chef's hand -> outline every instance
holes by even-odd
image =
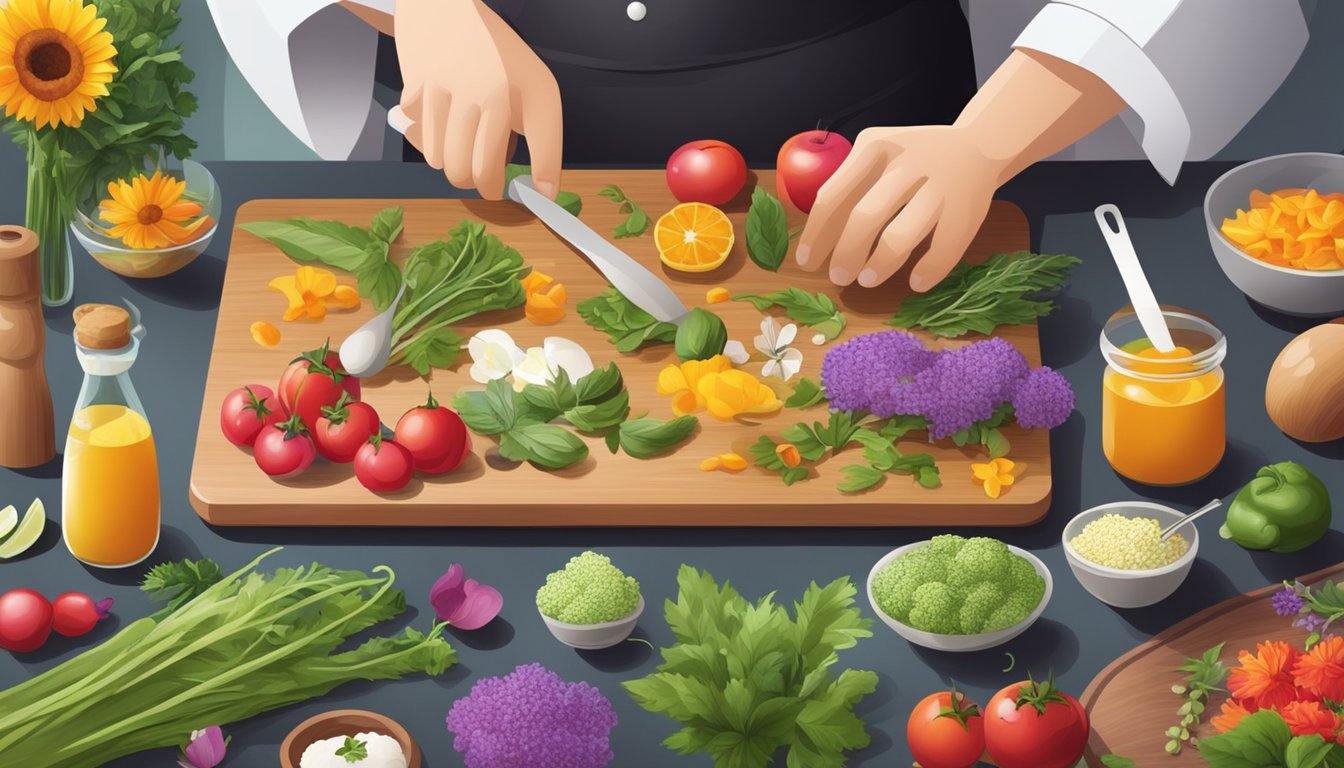
[[[557,82],[547,67],[505,22],[478,0],[398,0],[394,19],[396,42],[404,83],[401,108],[415,124],[407,132],[407,139],[422,152],[429,166],[443,170],[450,183],[462,189],[474,188],[486,199],[501,199],[504,192],[504,173],[514,133],[526,135],[531,156],[533,180],[538,191],[553,199],[560,188],[562,141],[561,100]]]
[[[880,285],[903,267],[926,237],[930,246],[911,270],[910,285],[916,291],[927,291],[943,279],[964,254],[980,228],[996,189],[1029,165],[1067,147],[1119,113],[1125,104],[1102,79],[1076,65],[1034,51],[1015,50],[968,104],[954,125],[867,129],[860,134],[848,158],[820,190],[796,250],[797,262],[811,272],[830,262],[830,280],[841,287],[856,282],[865,287]]]

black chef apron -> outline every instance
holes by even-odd
[[[558,82],[563,102],[565,163],[645,165],[662,163],[681,143],[709,137],[730,142],[754,165],[773,166],[780,145],[794,134],[817,127],[828,128],[852,139],[865,127],[952,123],[976,89],[970,34],[959,0],[643,0],[648,15],[636,22],[627,15],[628,0],[486,0],[547,63]],[[380,53],[379,80],[400,91],[394,45],[386,39]]]

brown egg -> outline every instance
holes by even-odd
[[[1305,442],[1320,443],[1344,438],[1344,324],[1333,321],[1310,329],[1293,339],[1280,353],[1271,367],[1266,385],[1265,400],[1268,415],[1281,430],[1291,437]]]

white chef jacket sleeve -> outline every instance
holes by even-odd
[[[381,150],[381,139],[372,142],[367,136],[384,125],[385,114],[373,99],[378,32],[331,0],[207,0],[217,29],[237,68],[269,109],[291,132],[324,159],[343,160]],[[360,0],[361,4],[391,13],[394,0]]]
[[[1207,159],[1228,143],[1281,85],[1306,45],[1308,30],[1299,0],[1054,0],[1040,11],[1016,40],[1014,48],[1036,51],[1074,63],[1103,79],[1128,105],[1121,117],[1159,173],[1173,183],[1183,161]]]

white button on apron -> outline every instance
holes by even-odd
[[[627,7],[627,16],[633,21],[637,22],[643,20],[647,13],[647,8],[645,4],[636,0],[635,2],[631,2]]]

